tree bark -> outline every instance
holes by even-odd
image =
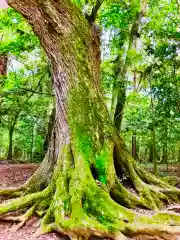
[[[6,56],[2,56],[1,54],[0,59],[0,75],[6,76],[7,72],[7,67],[8,57]]]
[[[126,57],[124,63],[120,62],[120,57],[118,56],[117,60],[118,60],[116,64],[117,66],[115,70],[115,74],[117,83],[114,83],[113,87],[112,98],[112,107],[111,114],[114,113],[114,123],[119,132],[120,132],[122,120],[123,118],[123,113],[126,100],[126,81],[128,70]],[[139,32],[139,28],[141,21],[142,17],[144,17],[146,13],[147,9],[147,2],[146,0],[142,0],[141,2],[140,0],[140,7],[139,11],[135,17],[134,21],[131,27],[130,28],[128,41],[129,41],[127,52],[130,50],[135,49],[136,51],[137,45],[137,40],[140,36]],[[133,82],[133,89],[136,90],[137,73],[135,72],[132,74],[134,75]],[[113,111],[114,109],[114,105],[115,101],[116,103],[115,112]],[[116,97],[116,101],[115,100]]]
[[[137,148],[136,144],[137,146],[136,141],[136,133],[133,133],[132,138],[132,157],[136,160],[137,155],[137,151],[136,146]]]
[[[46,153],[47,153],[50,142],[52,135],[54,124],[56,113],[56,109],[54,106],[49,117],[48,128],[48,129],[44,143],[43,148],[43,159]]]
[[[126,89],[125,74],[121,74],[123,75],[121,80],[119,79],[120,82],[119,83],[114,85],[113,88],[117,88],[116,104],[114,116],[114,123],[119,132],[120,132],[121,126],[122,121],[123,117],[124,106],[126,101]],[[115,91],[116,90],[112,91],[115,92]]]
[[[14,128],[12,125],[9,130],[9,142],[8,149],[7,160],[12,161],[13,153],[12,152],[13,140],[13,136]]]
[[[43,233],[55,230],[67,235],[73,239],[88,238],[93,235],[114,238],[125,239],[124,234],[134,234],[149,230],[148,234],[156,233],[162,237],[166,233],[172,235],[172,229],[163,224],[163,230],[159,230],[159,226],[152,229],[150,224],[169,223],[177,225],[180,218],[174,218],[174,214],[158,213],[151,217],[140,216],[125,207],[132,207],[141,206],[154,209],[160,208],[165,200],[172,202],[180,193],[177,189],[170,186],[148,173],[134,161],[128,153],[124,144],[117,132],[116,128],[112,125],[108,111],[103,101],[99,88],[99,66],[100,62],[99,33],[96,26],[86,20],[78,8],[69,0],[56,1],[52,0],[9,0],[9,4],[23,14],[32,26],[47,54],[52,65],[54,86],[56,97],[56,116],[51,141],[45,158],[40,168],[28,182],[14,192],[13,189],[0,191],[0,195],[13,195],[23,194],[21,197],[0,205],[0,215],[30,207],[23,219],[27,220],[35,211],[42,214],[41,229]],[[138,194],[136,195],[129,191],[119,182],[115,166],[124,168]],[[142,226],[145,220],[149,224]]]
[[[13,155],[13,137],[14,129],[17,123],[18,118],[20,113],[20,111],[16,113],[15,113],[13,121],[9,124],[9,144],[8,149],[7,160],[10,160],[11,162]]]
[[[152,141],[152,155],[154,166],[154,174],[157,175],[157,170],[158,172],[157,166],[156,145],[156,134],[155,117],[155,113],[154,102],[154,98],[152,86],[153,67],[152,65],[150,72],[148,80],[149,81],[150,93],[151,109],[152,127],[151,125]]]

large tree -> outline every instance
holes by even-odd
[[[56,96],[56,114],[54,126],[48,151],[42,164],[38,170],[25,184],[17,189],[1,189],[0,194],[18,197],[0,205],[0,213],[3,218],[18,220],[24,223],[35,211],[43,216],[41,223],[41,229],[43,233],[56,230],[75,239],[80,237],[87,238],[92,235],[107,236],[114,238],[125,239],[124,235],[145,234],[144,238],[155,234],[160,239],[172,239],[175,233],[180,233],[180,216],[172,212],[157,212],[151,217],[139,215],[128,208],[142,207],[157,210],[162,207],[164,203],[178,201],[180,190],[169,185],[147,172],[134,161],[128,153],[125,146],[116,129],[111,122],[110,117],[100,92],[100,30],[94,23],[97,12],[102,2],[98,0],[93,8],[92,13],[84,16],[79,8],[70,0],[8,0],[9,5],[21,13],[31,25],[46,52],[52,67],[53,83]],[[136,193],[129,192],[118,179],[124,172],[128,176],[134,187]],[[22,217],[11,217],[5,213],[16,211],[25,208],[29,209]]]

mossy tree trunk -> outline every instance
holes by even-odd
[[[127,152],[124,144],[111,122],[110,117],[99,90],[100,42],[98,28],[93,24],[88,22],[82,14],[70,0],[9,0],[9,4],[23,14],[32,26],[34,31],[38,36],[51,62],[56,96],[56,114],[52,137],[47,154],[40,168],[26,184],[16,189],[5,189],[0,191],[0,195],[7,195],[15,197],[21,197],[0,205],[0,214],[5,219],[11,219],[24,222],[35,212],[43,217],[41,223],[41,229],[43,233],[56,230],[75,239],[80,237],[87,238],[94,235],[125,239],[124,234],[134,234],[143,233],[150,236],[156,234],[163,239],[168,239],[169,235],[180,231],[177,227],[171,228],[167,225],[159,226],[160,223],[179,225],[180,217],[173,213],[169,214],[165,212],[157,213],[151,217],[139,215],[123,206],[131,208],[139,206],[156,210],[163,206],[163,202],[171,202],[178,201],[179,190],[170,186],[142,169],[131,157]],[[118,179],[119,169],[123,170],[129,177],[137,193],[133,194],[124,187]],[[6,213],[25,208],[30,208],[25,215],[18,217],[5,216]]]
[[[7,72],[7,67],[8,57],[5,55],[0,55],[0,77],[1,75],[6,76]]]

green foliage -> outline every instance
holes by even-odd
[[[45,55],[42,49],[41,49],[39,41],[32,31],[30,26],[25,22],[21,15],[14,10],[10,8],[6,10],[0,10],[0,33],[1,37],[0,54],[8,57],[8,71],[6,76],[0,76],[0,106],[1,110],[0,117],[0,125],[2,129],[1,135],[4,143],[0,142],[0,150],[1,158],[4,158],[7,153],[8,143],[8,133],[13,127],[13,157],[18,159],[34,161],[41,161],[44,154],[43,146],[47,131],[47,125],[53,102],[52,87],[50,83],[50,72],[48,63]]]
[[[180,147],[179,136],[180,122],[179,118],[180,78],[180,72],[179,41],[180,37],[179,28],[180,20],[179,16],[180,8],[177,1],[171,1],[165,0],[161,1],[155,0],[148,1],[147,11],[138,23],[136,35],[132,35],[133,27],[136,22],[141,11],[141,1],[123,0],[125,1],[112,0],[103,2],[97,16],[96,22],[100,25],[102,32],[102,45],[101,86],[109,109],[111,109],[112,93],[116,95],[120,87],[125,86],[126,90],[126,101],[121,132],[130,150],[132,134],[136,133],[137,142],[140,159],[147,160],[152,142],[152,127],[156,127],[156,148],[162,160],[164,149],[167,148],[170,161],[177,161]],[[8,145],[8,131],[15,122],[14,139],[14,144],[17,154],[22,155],[22,151],[29,159],[41,159],[44,139],[47,131],[47,124],[52,106],[52,87],[49,80],[50,72],[47,60],[38,39],[33,33],[31,28],[17,12],[10,8],[6,10],[0,10],[0,35],[1,39],[0,50],[0,55],[7,55],[9,60],[7,76],[1,76],[0,83],[0,113],[1,143],[0,141],[1,151],[5,156]],[[79,120],[76,134],[79,140],[78,148],[82,150],[87,159],[91,156],[90,152],[92,139],[87,130],[81,128],[85,125],[88,112],[84,112],[84,119]],[[93,8],[96,4],[96,0],[73,0],[77,7],[87,15],[91,14]],[[88,89],[81,89],[76,99],[79,103],[80,111],[82,107],[80,103],[84,95],[80,92]],[[100,159],[100,166],[104,160]],[[94,122],[90,125],[94,128]],[[91,108],[91,103],[87,102]]]
[[[119,82],[124,79],[126,88],[126,101],[121,132],[128,146],[131,151],[132,134],[136,133],[137,149],[140,159],[146,161],[149,157],[150,147],[152,143],[152,128],[155,124],[156,134],[156,150],[158,153],[158,160],[163,159],[164,152],[167,147],[169,161],[178,161],[180,144],[178,135],[180,127],[179,112],[180,85],[179,76],[180,72],[179,41],[180,36],[179,31],[180,17],[179,19],[180,7],[177,1],[170,1],[166,0],[160,1],[152,0],[148,2],[147,11],[139,23],[137,34],[132,48],[128,49],[131,39],[130,37],[133,24],[136,23],[137,17],[141,8],[140,1],[113,1],[109,4],[103,5],[100,12],[100,22],[103,27],[103,51],[105,48],[102,65],[102,88],[107,97],[108,107],[111,103],[112,89],[116,86],[117,91],[120,86]],[[123,71],[127,72],[123,76]],[[134,75],[136,79],[134,83]]]
[[[34,50],[37,44],[37,46],[39,45],[39,41],[35,35],[33,34],[31,29],[29,25],[24,20],[21,15],[14,10],[10,8],[6,9],[8,10],[0,10],[0,20],[1,18],[0,27],[0,34],[1,38],[0,53],[5,55],[12,54],[17,56],[22,52],[30,52]]]

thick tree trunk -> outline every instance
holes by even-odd
[[[178,225],[180,221],[178,216],[174,217],[174,214],[158,213],[152,217],[141,216],[122,206],[133,207],[140,206],[157,210],[163,205],[163,201],[174,201],[180,195],[180,191],[168,185],[145,171],[129,155],[123,142],[117,132],[116,128],[112,125],[108,111],[103,102],[99,89],[99,66],[100,62],[99,39],[99,34],[94,24],[89,24],[77,7],[68,0],[61,0],[57,1],[51,0],[9,0],[10,4],[24,15],[31,24],[35,32],[39,37],[52,65],[53,74],[56,97],[56,116],[51,141],[45,158],[40,168],[28,182],[14,192],[13,189],[0,191],[4,195],[10,194],[16,196],[22,192],[22,197],[0,205],[0,215],[30,207],[26,214],[16,220],[25,221],[36,211],[42,216],[41,227],[43,233],[56,230],[70,236],[73,240],[82,237],[87,239],[92,235],[114,238],[125,239],[123,235],[143,232],[151,235],[155,233],[162,237],[166,234],[172,234],[172,229],[164,225],[161,231],[158,225],[151,229],[150,224],[168,223]],[[120,183],[116,174],[118,168],[123,168],[137,191],[137,195],[130,192]],[[9,215],[3,217],[10,220]],[[146,226],[142,225],[145,220]]]

